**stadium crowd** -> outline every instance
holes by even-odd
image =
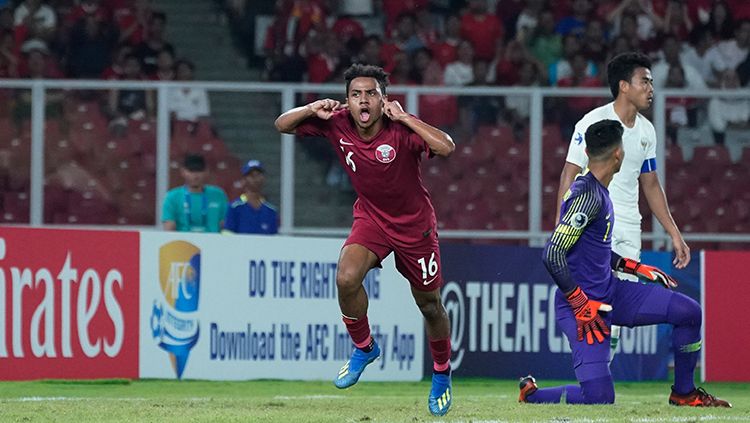
[[[249,63],[261,67],[264,81],[342,82],[342,71],[354,62],[381,65],[390,73],[391,85],[604,87],[606,61],[624,51],[643,51],[652,58],[655,87],[733,89],[750,83],[750,3],[739,0],[716,1],[638,0],[281,0],[262,2],[215,0],[250,55]],[[52,206],[44,221],[59,223],[87,222],[132,224],[153,223],[155,158],[154,94],[143,90],[114,90],[104,95],[79,90],[74,92],[49,92],[47,104],[46,149],[50,204],[58,195],[55,184],[68,194],[73,185],[88,198],[66,196],[65,206]],[[0,0],[0,78],[90,78],[136,80],[192,80],[196,66],[189,60],[179,57],[164,30],[169,18],[148,0]],[[452,133],[459,151],[449,162],[429,161],[425,166],[426,184],[446,201],[436,201],[444,229],[527,229],[529,105],[528,96],[486,96],[421,95],[420,117]],[[750,100],[739,98],[668,98],[666,103],[668,184],[675,214],[689,231],[744,231],[750,224],[750,196],[740,186],[747,173],[739,164],[750,158],[750,151],[724,149],[739,138],[749,139]],[[218,185],[238,196],[237,171],[242,162],[231,154],[211,124],[207,92],[172,92],[172,132],[171,181],[178,181],[182,157],[189,152],[205,154]],[[3,221],[22,222],[28,213],[28,167],[18,169],[20,163],[29,163],[30,90],[1,90],[0,124],[0,184],[3,188]],[[573,124],[588,110],[609,100],[605,98],[544,98],[544,209],[549,205]],[[339,168],[333,164],[327,182],[351,189]],[[720,207],[706,207],[712,199],[710,186],[722,186]],[[491,183],[493,199],[489,205],[476,201]],[[271,15],[269,26],[260,28],[258,14]],[[711,164],[691,170],[691,159]],[[81,157],[98,157],[93,163],[80,163]],[[545,216],[545,228],[550,229],[553,216]],[[717,219],[704,219],[707,211],[715,212]],[[397,92],[389,97],[405,103]],[[696,205],[687,198],[703,199]],[[263,52],[252,50],[257,43]]]
[[[653,75],[656,88],[730,88],[747,85],[750,80],[750,19],[750,4],[743,1],[613,0],[609,1],[571,0],[566,1],[524,0],[369,0],[350,2],[315,0],[277,0],[275,16],[264,37],[265,79],[275,81],[326,83],[341,81],[341,71],[354,62],[383,66],[390,74],[390,83],[400,85],[601,87],[606,84],[605,63],[617,54],[627,51],[643,51],[654,59]],[[466,100],[450,104],[455,98],[428,99],[443,106],[421,110],[427,119],[445,127],[459,123],[459,135],[480,124],[508,124],[519,128],[528,118],[529,99],[509,97],[504,100]],[[719,143],[727,126],[746,126],[749,117],[747,101],[742,101],[731,116],[719,112],[721,102],[708,106],[697,100],[677,98],[668,103],[670,137],[674,142],[678,126],[695,126],[703,111]],[[570,133],[572,123],[593,106],[594,99],[578,98],[566,101],[566,114],[552,101],[545,107],[563,126],[563,133]]]

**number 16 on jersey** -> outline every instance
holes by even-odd
[[[424,285],[428,285],[435,280],[438,272],[438,264],[435,258],[435,254],[433,251],[428,262],[425,257],[419,258],[417,261],[421,267],[422,271],[422,279]]]

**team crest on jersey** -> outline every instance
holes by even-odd
[[[644,150],[646,149],[648,144],[648,140],[646,138],[642,138],[640,142],[642,147]]]
[[[577,212],[572,216],[571,221],[571,226],[572,226],[576,229],[581,229],[585,227],[588,222],[589,218],[588,217],[585,213],[581,212]]]
[[[375,154],[377,160],[383,163],[389,163],[395,159],[396,155],[396,150],[391,146],[387,144],[384,144],[377,147]]]

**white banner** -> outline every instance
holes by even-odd
[[[140,377],[239,380],[267,378],[281,379],[332,380],[351,353],[352,345],[340,316],[335,279],[337,258],[344,240],[266,236],[141,232],[140,349]],[[424,337],[423,320],[412,298],[408,283],[395,269],[392,254],[383,264],[383,269],[372,269],[364,283],[369,295],[369,319],[373,334],[382,349],[381,359],[370,365],[361,380],[381,381],[418,380],[423,376]]]

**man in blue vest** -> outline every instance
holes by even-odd
[[[274,206],[267,202],[263,194],[263,189],[265,182],[265,171],[261,163],[257,160],[249,160],[242,168],[243,194],[237,199],[232,202],[227,210],[224,228],[225,232],[244,234],[278,234],[278,212]]]

